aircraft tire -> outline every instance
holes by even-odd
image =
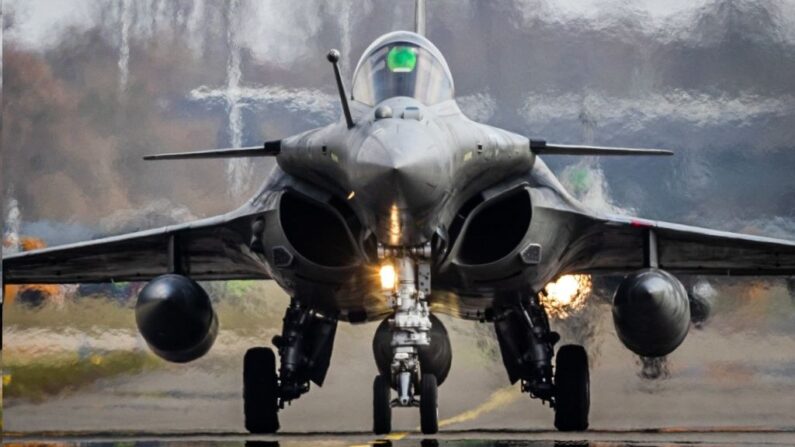
[[[423,374],[421,379],[420,408],[421,428],[422,434],[434,434],[438,432],[438,392],[437,379],[434,374]]]
[[[391,432],[391,389],[390,380],[387,376],[379,375],[375,377],[373,385],[373,433],[379,435],[387,434]]]
[[[583,347],[578,345],[565,345],[558,349],[555,372],[555,415],[554,426],[561,431],[583,431],[587,429],[589,424],[588,419],[590,403],[589,374],[587,353]]]
[[[275,433],[279,429],[278,410],[278,385],[276,371],[276,362],[273,349],[264,347],[256,347],[248,350],[244,358],[244,390],[243,388],[245,427],[250,433],[259,434]]]

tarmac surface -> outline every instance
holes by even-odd
[[[440,389],[440,435],[433,437],[441,446],[539,445],[795,445],[795,359],[795,334],[788,319],[772,320],[771,314],[790,316],[792,303],[784,288],[778,288],[774,299],[759,300],[719,313],[707,328],[692,330],[684,344],[668,360],[664,376],[654,381],[641,377],[639,360],[623,347],[613,331],[609,307],[597,304],[580,318],[581,326],[558,324],[565,341],[587,344],[591,357],[591,431],[565,434],[551,431],[554,411],[510,385],[492,335],[476,323],[445,319],[454,348],[452,373]],[[76,370],[61,359],[85,358],[102,366],[107,353],[150,353],[133,329],[84,328],[76,323],[62,330],[41,315],[33,321],[4,327],[4,383],[18,384],[16,393],[3,394],[4,442],[28,444],[44,441],[54,445],[277,445],[363,446],[387,444],[369,433],[372,422],[372,381],[376,372],[370,344],[376,324],[339,326],[332,364],[323,387],[315,387],[279,414],[282,430],[277,437],[251,437],[243,433],[241,360],[247,348],[271,339],[277,330],[271,324],[262,330],[243,332],[222,329],[215,347],[206,357],[186,365],[161,362],[153,367],[105,377],[50,393],[43,386]],[[393,414],[393,436],[386,440],[397,446],[422,445],[418,411],[396,410]],[[50,371],[37,382],[24,381],[25,375],[14,375],[13,365]],[[92,320],[109,321],[123,311],[92,316]],[[230,328],[242,326],[232,315],[222,315]],[[769,319],[780,326],[759,330]],[[58,322],[62,314],[55,313],[49,317]]]
[[[694,331],[672,362],[670,378],[656,382],[638,379],[635,359],[611,336],[600,346],[600,357],[592,369],[591,428],[595,430],[644,431],[673,426],[689,432],[707,427],[725,431],[795,430],[795,383],[790,365],[794,339],[768,337],[754,348],[737,349],[748,344],[746,333],[720,337]],[[190,365],[167,365],[150,371],[108,378],[78,389],[38,399],[4,397],[4,424],[7,432],[36,433],[240,433],[243,427],[240,365],[244,349],[221,344],[202,360]],[[553,411],[509,384],[499,359],[482,359],[459,348],[449,380],[440,388],[440,422],[442,430],[470,430],[502,433],[514,430],[544,431],[552,427]],[[364,433],[371,427],[371,385],[375,371],[369,347],[371,334],[359,328],[342,327],[328,380],[279,414],[283,432]],[[393,413],[393,430],[415,432],[419,423],[418,411],[402,410]],[[64,334],[42,334],[42,340],[65,340]],[[466,339],[456,334],[458,347],[464,347]],[[705,355],[703,345],[713,349]]]
[[[125,434],[78,434],[74,433],[64,434],[52,433],[16,435],[12,433],[5,433],[3,445],[34,446],[141,446],[154,447],[163,446],[174,447],[191,445],[198,446],[232,446],[287,447],[296,446],[349,447],[384,446],[407,447],[413,446],[424,447],[444,446],[449,447],[521,447],[583,446],[594,447],[646,446],[766,446],[795,445],[795,432],[758,430],[750,431],[679,431],[675,428],[656,431],[637,432],[629,431],[595,431],[572,433],[563,433],[550,431],[444,431],[432,437],[413,432],[398,432],[382,438],[362,432],[335,433],[285,433],[274,436],[254,436],[237,433],[193,434],[157,434],[147,435]]]

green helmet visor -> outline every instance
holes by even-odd
[[[417,48],[406,46],[395,46],[390,49],[387,58],[387,65],[390,71],[394,73],[406,73],[414,71],[417,63]]]
[[[356,101],[373,106],[387,98],[396,97],[411,97],[427,105],[433,105],[453,98],[453,87],[452,78],[443,59],[433,51],[408,41],[399,40],[375,47],[362,57],[353,80],[352,96]]]

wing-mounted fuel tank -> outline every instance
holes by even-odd
[[[686,289],[678,279],[669,273],[658,269],[643,269],[628,275],[621,283],[616,291],[613,304],[613,315],[615,327],[619,338],[627,348],[639,355],[647,357],[660,357],[673,352],[684,340],[688,332],[691,320],[689,299]]]
[[[207,353],[215,341],[218,331],[218,319],[207,294],[195,281],[184,276],[173,274],[167,274],[155,278],[141,290],[135,309],[136,321],[140,332],[153,352],[163,359],[173,362],[182,363],[197,359]]]

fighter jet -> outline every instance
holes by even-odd
[[[456,101],[453,77],[441,51],[425,35],[425,4],[417,0],[414,31],[395,31],[377,38],[364,52],[354,72],[349,96],[338,67],[339,51],[328,52],[343,110],[337,122],[255,147],[153,155],[150,160],[219,159],[237,157],[274,157],[277,165],[256,195],[231,213],[190,223],[8,256],[2,268],[7,284],[149,281],[140,293],[135,310],[138,328],[152,350],[166,361],[189,362],[208,352],[218,332],[218,321],[208,296],[196,280],[273,279],[292,297],[274,346],[250,348],[243,361],[245,426],[252,433],[272,433],[279,429],[278,412],[310,390],[310,382],[322,387],[330,362],[337,324],[380,321],[372,344],[378,372],[373,381],[373,432],[390,433],[392,409],[419,407],[422,433],[438,432],[438,388],[448,376],[452,358],[451,343],[437,313],[493,324],[510,383],[521,382],[522,392],[549,404],[554,410],[554,426],[565,431],[587,430],[589,422],[589,365],[585,348],[575,345],[556,346],[561,338],[552,330],[540,296],[546,284],[564,274],[624,275],[612,301],[616,333],[629,350],[646,357],[667,356],[683,342],[691,323],[687,292],[676,275],[795,275],[795,242],[726,232],[624,216],[606,215],[586,207],[567,192],[541,158],[545,156],[672,155],[666,150],[553,144],[472,121],[463,114]]]

